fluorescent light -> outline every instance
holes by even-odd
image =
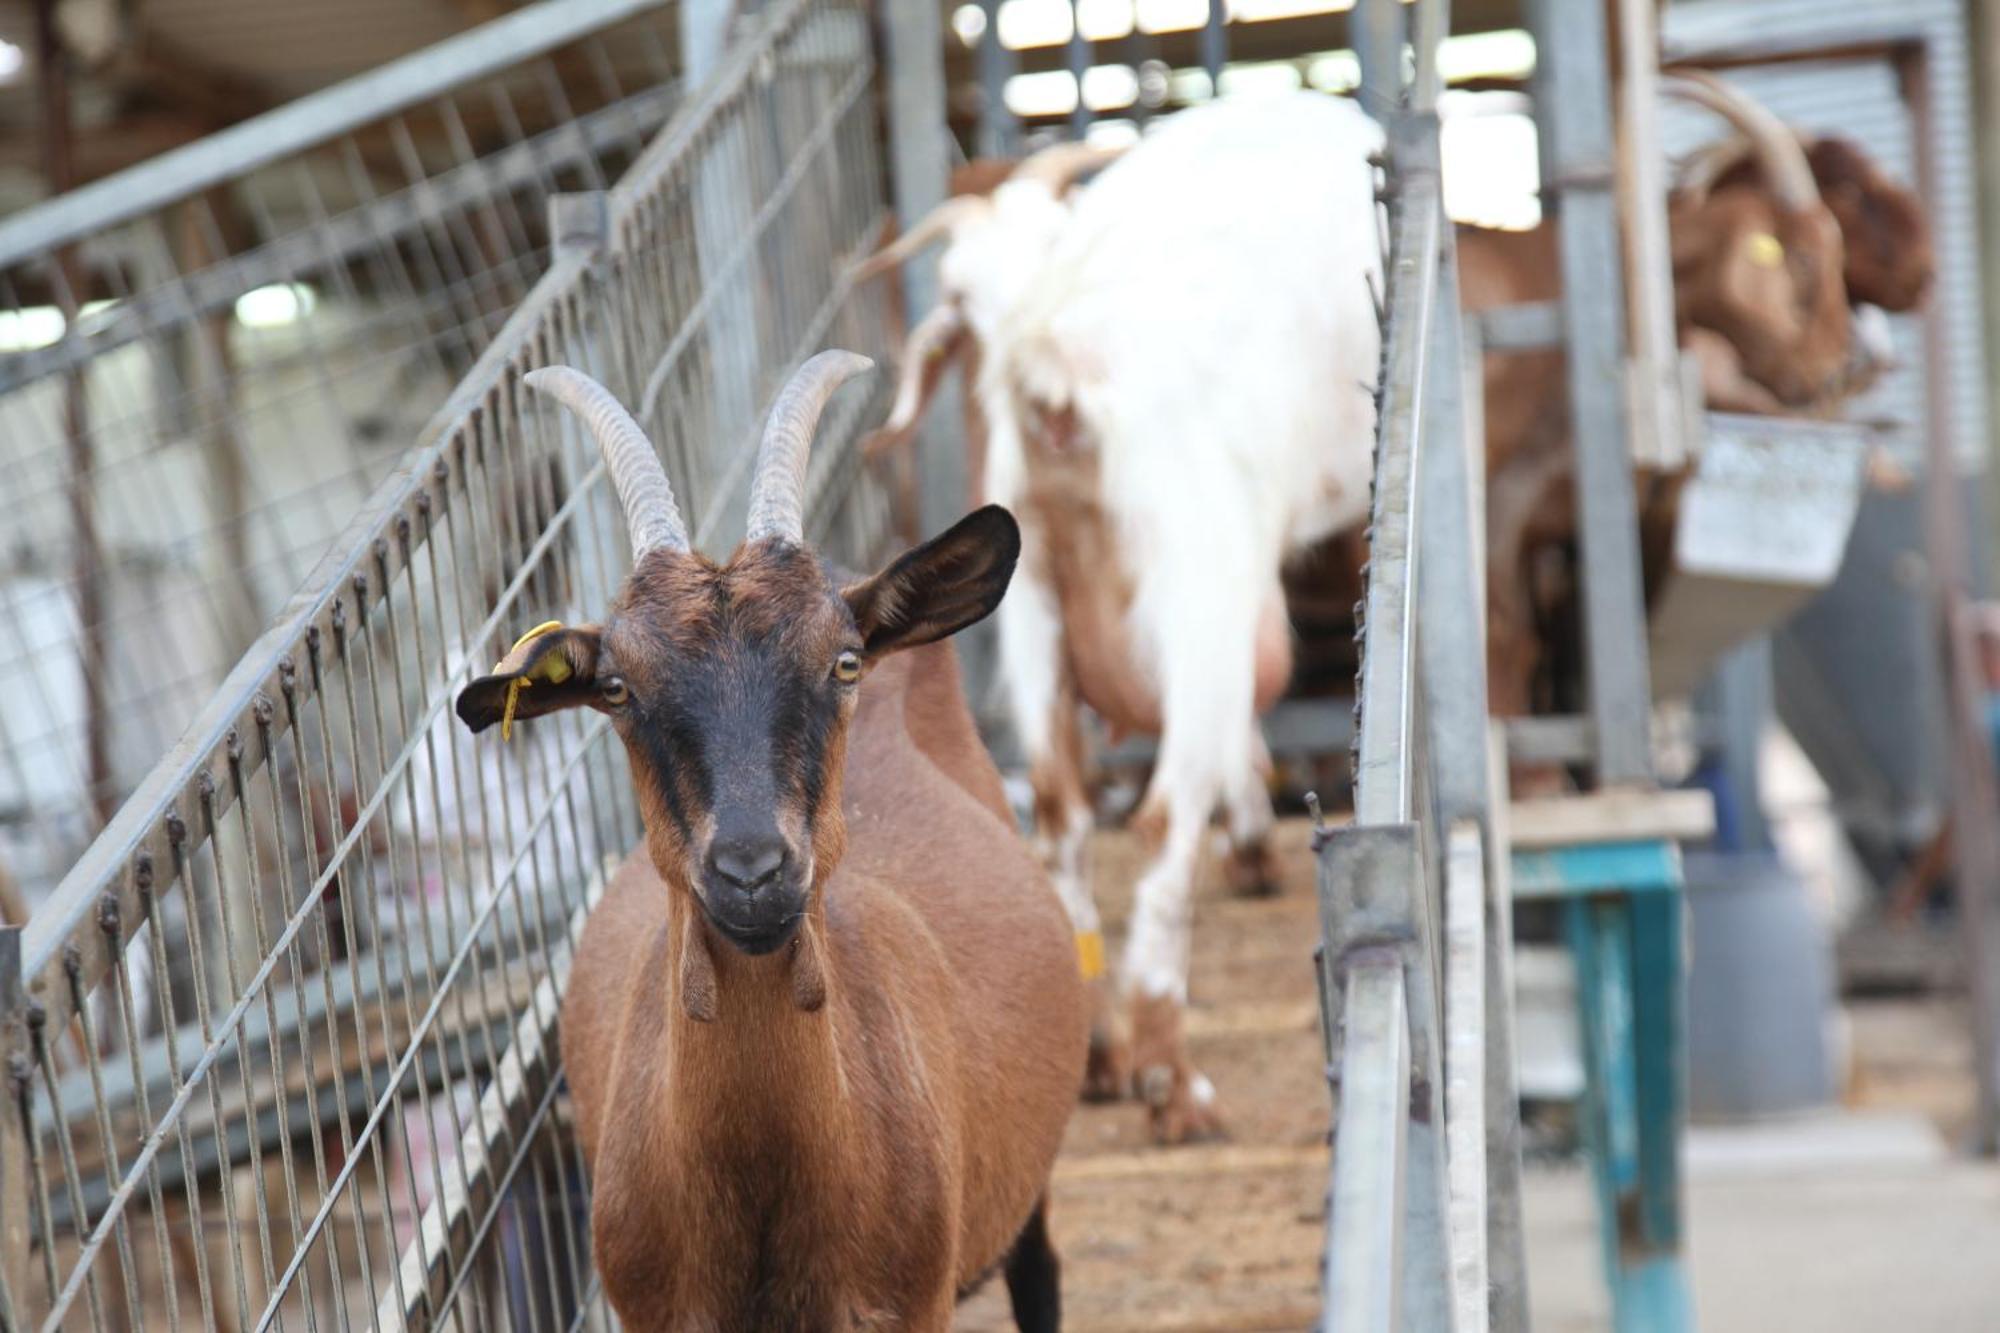
[[[270,328],[288,325],[310,314],[316,306],[316,294],[304,284],[274,284],[252,289],[236,299],[234,311],[237,321],[249,328]]]
[[[23,72],[26,63],[24,50],[19,46],[0,39],[0,83],[12,82]]]
[[[0,312],[0,352],[24,352],[50,346],[61,340],[65,331],[65,321],[60,309],[53,306],[34,306]]]
[[[977,4],[962,4],[952,12],[951,26],[962,45],[968,48],[975,47],[986,31],[987,21],[984,10]]]

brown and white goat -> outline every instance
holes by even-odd
[[[1797,134],[1732,86],[1697,71],[1663,76],[1663,88],[1727,117],[1738,132],[1722,152],[1699,153],[1668,200],[1677,320],[1682,346],[1697,358],[1705,403],[1715,409],[1801,415],[1828,415],[1861,387],[1873,370],[1856,355],[1857,325],[1849,306],[1870,297],[1904,310],[1920,298],[1930,269],[1928,240],[1915,199],[1844,145],[1809,154]],[[1500,716],[1536,712],[1535,680],[1543,664],[1549,604],[1567,595],[1542,576],[1577,533],[1565,372],[1560,351],[1488,353],[1483,369],[1487,425],[1489,590],[1488,672],[1491,709]],[[1554,228],[1546,225],[1528,233],[1459,229],[1462,300],[1470,311],[1556,298],[1560,283]],[[1683,474],[1640,473],[1640,535],[1649,595],[1666,578]],[[1872,222],[1891,219],[1918,252],[1907,263],[1890,254]]]
[[[635,564],[603,623],[532,634],[459,696],[457,714],[473,730],[576,706],[606,713],[627,750],[645,824],[645,845],[616,873],[581,940],[562,1014],[563,1052],[593,1186],[592,1249],[610,1302],[629,1328],[683,1330],[948,1329],[956,1298],[1002,1264],[1022,1329],[1058,1327],[1057,1263],[1044,1225],[1047,1182],[1083,1069],[1085,1030],[1081,976],[1065,910],[1019,835],[964,701],[947,636],[991,613],[1006,590],[1021,544],[1013,518],[997,506],[980,510],[867,579],[839,576],[804,544],[801,507],[809,443],[826,398],[867,360],[829,351],[806,363],[775,405],[759,451],[746,542],[723,564],[692,551],[666,476],[639,426],[604,388],[565,367],[533,372],[528,381],[581,415],[600,444],[631,529]]]

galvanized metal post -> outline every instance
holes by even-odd
[[[1073,137],[1080,140],[1086,136],[1094,118],[1085,100],[1085,84],[1092,57],[1091,43],[1082,32],[1082,0],[1072,0],[1069,6],[1072,28],[1066,48],[1066,64],[1075,84],[1076,100],[1070,116],[1070,130]]]
[[[1727,652],[1697,697],[1698,710],[1716,727],[1716,740],[1711,748],[1725,781],[1725,797],[1717,809],[1720,840],[1727,850],[1749,852],[1770,850],[1771,840],[1761,804],[1759,752],[1762,736],[1773,710],[1770,637],[1760,635]]]
[[[1361,0],[1353,12],[1353,40],[1361,74],[1360,102],[1363,107],[1378,118],[1385,118],[1402,104],[1403,72],[1403,53],[1407,38],[1407,18],[1402,0]]]
[[[1211,96],[1220,96],[1220,79],[1227,60],[1228,50],[1226,0],[1208,0],[1205,19],[1199,42],[1200,63],[1209,76]]]
[[[879,9],[886,92],[889,155],[893,199],[899,227],[908,228],[945,200],[949,192],[951,147],[947,119],[942,26],[938,5],[927,0],[884,0]],[[926,534],[942,531],[963,514],[969,487],[962,395],[966,388],[955,376],[945,376],[938,385],[918,437],[920,483],[919,520]],[[907,323],[934,307],[938,297],[936,253],[931,251],[913,257],[902,269]],[[992,632],[990,621],[957,639],[969,696],[977,707],[991,674]],[[989,12],[981,59],[988,46],[998,47],[997,13]]]
[[[1560,237],[1566,360],[1576,462],[1587,675],[1596,746],[1596,777],[1602,786],[1641,783],[1651,780],[1649,679],[1626,404],[1626,325],[1621,240],[1613,192],[1613,139],[1604,6],[1533,0],[1529,14],[1536,47],[1535,106],[1542,147],[1544,200],[1555,212]]]
[[[695,222],[704,289],[716,293],[713,311],[709,318],[713,412],[711,448],[732,451],[741,446],[757,410],[758,337],[755,299],[748,268],[730,273],[728,257],[739,244],[751,213],[746,174],[752,150],[740,119],[726,118],[702,156],[695,175]],[[722,63],[737,5],[734,0],[682,0],[678,15],[687,87],[702,86]],[[733,547],[742,534],[746,511],[740,505],[724,503],[716,544],[722,551]],[[717,458],[714,464],[719,475],[727,466],[727,458]]]
[[[1001,42],[1000,23],[1001,0],[979,0],[985,23],[977,51],[977,66],[982,96],[977,151],[986,157],[1009,157],[1018,150],[1020,135],[1018,120],[1006,105],[1005,86],[1017,69],[1016,55]],[[888,0],[886,7],[890,12],[901,13],[897,0]],[[932,29],[937,26],[935,16],[927,23]]]

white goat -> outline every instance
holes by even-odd
[[[1279,567],[1289,555],[1366,518],[1379,339],[1372,299],[1380,268],[1373,157],[1383,144],[1379,127],[1351,102],[1301,93],[1279,99],[1218,103],[1178,115],[1104,171],[1064,209],[1044,192],[1041,227],[1002,230],[1021,204],[963,205],[940,283],[980,340],[979,404],[989,426],[984,498],[1013,508],[1025,534],[1021,569],[999,612],[1002,672],[1014,722],[1030,762],[1038,837],[1074,919],[1087,973],[1101,956],[1097,915],[1079,864],[1089,822],[1075,704],[1086,701],[1115,729],[1158,733],[1162,745],[1138,819],[1153,858],[1140,880],[1122,967],[1132,1024],[1129,1062],[1100,984],[1088,1091],[1115,1095],[1133,1070],[1163,1142],[1217,1131],[1213,1088],[1188,1062],[1180,1027],[1189,967],[1190,886],[1204,828],[1219,806],[1226,812],[1234,879],[1268,881],[1264,839],[1272,820],[1257,716],[1284,689],[1291,653]]]

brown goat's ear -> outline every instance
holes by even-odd
[[[986,506],[967,516],[943,534],[903,554],[877,575],[842,591],[863,639],[865,653],[870,659],[942,639],[983,619],[998,606],[1010,582],[1020,549],[1020,531],[1011,513],[999,506]]]
[[[551,624],[523,636],[489,674],[473,680],[458,696],[455,707],[458,717],[474,734],[502,722],[503,736],[513,721],[596,702],[600,632],[596,626],[565,627]]]

